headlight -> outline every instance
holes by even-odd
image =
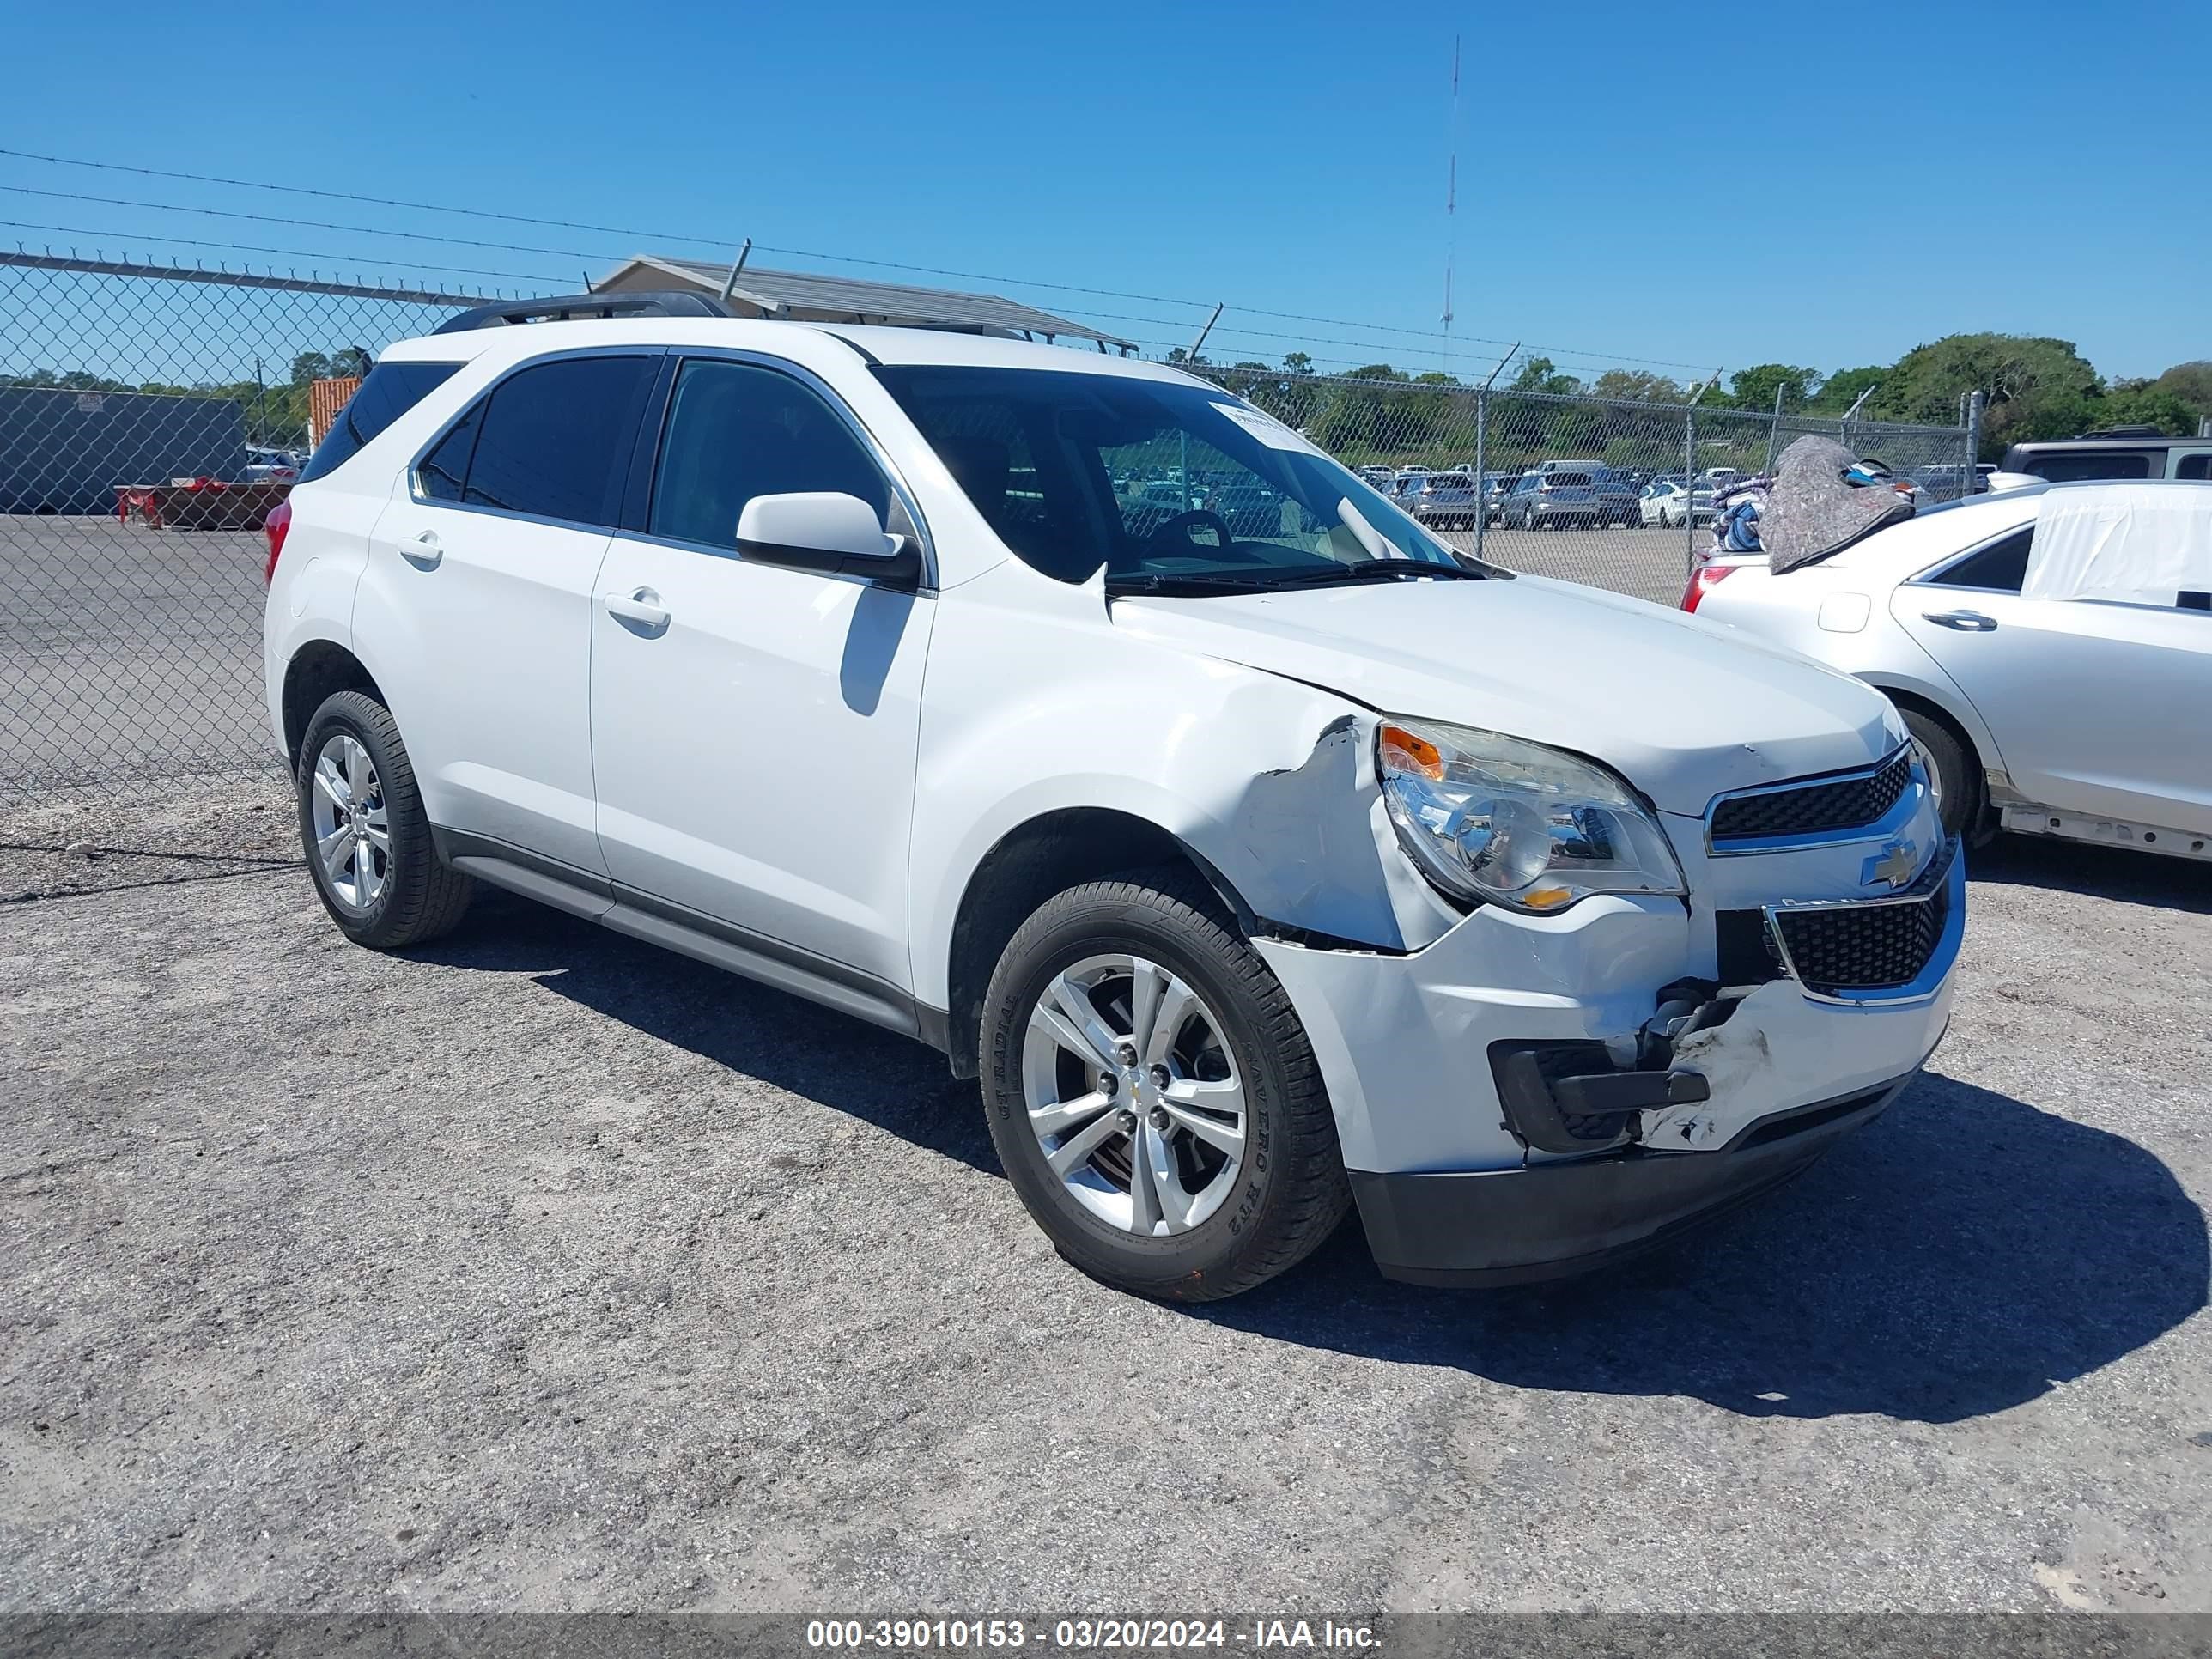
[[[1686,890],[1680,866],[1660,827],[1618,777],[1563,751],[1488,731],[1391,718],[1379,728],[1378,769],[1387,807],[1409,855],[1431,880],[1449,893],[1536,915],[1560,911],[1594,892],[1680,894]]]

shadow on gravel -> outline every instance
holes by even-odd
[[[421,959],[477,970],[529,973],[550,992],[720,1065],[875,1125],[928,1151],[995,1175],[1000,1168],[971,1084],[953,1080],[941,1055],[915,1042],[489,887],[480,886],[468,920],[454,937],[410,954]]]
[[[1243,1298],[1186,1310],[1190,1316],[1305,1346],[1389,1361],[1454,1367],[1514,1386],[1603,1394],[1692,1396],[1747,1415],[1879,1414],[1944,1422],[2004,1410],[2142,1347],[2206,1305],[2212,1261],[2205,1220],[2160,1160],[2132,1142],[1975,1086],[1929,1073],[1881,1118],[1796,1181],[1735,1216],[1650,1256],[1581,1279],[1518,1290],[1456,1292],[1393,1285],[1377,1278],[1354,1217],[1309,1261]],[[465,969],[525,973],[578,1005],[982,1170],[999,1170],[971,1084],[951,1080],[940,1056],[915,1042],[490,889],[467,927],[421,957]]]
[[[1987,846],[1973,849],[1967,857],[1970,878],[2017,887],[2065,890],[2107,900],[2197,914],[2212,914],[2212,864],[2137,850],[2067,842],[2017,835],[2001,835]]]
[[[1512,1386],[1601,1394],[1691,1396],[1742,1414],[1809,1417],[1869,1413],[1932,1422],[1955,1421],[2014,1407],[2142,1348],[2205,1306],[2212,1262],[2205,1219],[2161,1162],[2133,1142],[1930,1072],[1879,1120],[1796,1181],[1739,1214],[1650,1256],[1586,1279],[1504,1291],[1435,1291],[1380,1281],[1354,1220],[1303,1267],[1244,1297],[1198,1311],[1224,1325],[1363,1357],[1456,1368]]]

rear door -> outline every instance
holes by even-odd
[[[2020,592],[2031,551],[2033,527],[2014,532],[1949,568],[1941,580],[1902,584],[1893,592],[1893,614],[1970,698],[1995,740],[2013,786],[2038,805],[2137,823],[2195,829],[2212,821],[2212,747],[2194,739],[2204,710],[2212,708],[2212,614],[2173,606],[2025,598]]]
[[[377,524],[356,604],[356,635],[377,646],[374,672],[407,744],[432,823],[591,872],[604,871],[594,823],[588,693],[593,584],[619,510],[638,425],[663,353],[657,349],[556,357],[521,366],[486,391],[428,446]]]
[[[912,517],[863,428],[831,392],[787,364],[699,356],[677,363],[650,481],[610,549],[592,612],[592,732],[597,774],[599,832],[610,874],[624,888],[674,908],[677,921],[735,935],[733,943],[791,960],[816,975],[837,967],[902,989],[912,982],[906,944],[906,879],[922,674],[935,601],[861,577],[785,568],[741,558],[734,543],[739,514],[755,495],[823,490],[853,494],[903,526]]]

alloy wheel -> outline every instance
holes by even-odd
[[[318,752],[312,772],[311,818],[317,856],[330,892],[348,910],[364,913],[372,908],[383,891],[392,870],[388,817],[381,783],[367,748],[349,732],[333,732]]]
[[[1170,1236],[1197,1227],[1215,1213],[1234,1189],[1244,1162],[1249,1122],[1243,1082],[1224,1042],[1221,1022],[1194,988],[1164,966],[1133,955],[1115,953],[1085,957],[1051,979],[1030,1010],[1023,1051],[1023,1086],[1030,1124],[1053,1173],[1079,1205],[1109,1226],[1141,1236]]]

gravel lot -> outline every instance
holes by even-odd
[[[1514,570],[1599,586],[1670,607],[1678,604],[1686,585],[1689,556],[1683,528],[1567,529],[1543,531],[1488,529],[1481,549],[1485,559]],[[1443,532],[1443,539],[1465,551],[1474,551],[1476,539],[1471,532]],[[1697,529],[1699,546],[1711,545],[1711,532],[1703,525]]]
[[[2204,1204],[2212,1200],[2212,883],[2205,869],[2021,843],[1981,857],[1959,1014],[1931,1072],[1889,1115],[1778,1197],[1686,1245],[1595,1282],[1489,1295],[1422,1291],[1377,1280],[1352,1228],[1283,1282],[1212,1310],[1170,1310],[1103,1291],[1058,1261],[997,1175],[974,1091],[915,1045],[493,894],[452,941],[402,959],[348,946],[283,856],[286,803],[262,782],[204,795],[198,824],[229,864],[144,860],[137,884],[78,891],[54,837],[123,848],[168,821],[159,804],[1,817],[0,1095],[10,1150],[0,1195],[0,1609],[764,1608],[1174,1611],[1184,1608],[2212,1609],[2212,1344]]]

